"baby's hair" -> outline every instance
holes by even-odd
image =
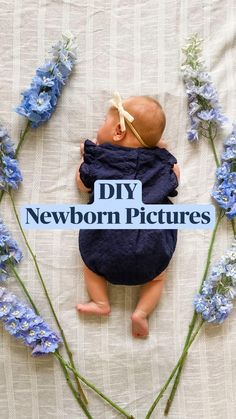
[[[145,142],[147,144],[152,147],[155,147],[161,138],[166,125],[166,119],[165,114],[161,105],[154,97],[146,95],[141,96],[137,96],[137,97],[145,100],[155,105],[152,109],[149,110],[147,117],[143,118],[144,114],[143,115],[139,113],[136,121],[134,120],[133,124],[137,129],[139,133]]]
[[[141,96],[143,97],[150,101],[155,103],[162,112],[163,122],[162,120],[163,127],[162,132],[164,131],[166,123],[166,119],[165,114],[161,105],[158,100],[157,100],[151,96],[145,95]]]
[[[161,138],[163,132],[165,128],[166,123],[166,119],[165,114],[162,107],[158,101],[154,98],[150,96],[146,95],[140,96],[133,96],[123,101],[134,99],[138,99],[142,101],[143,99],[156,105],[150,115],[148,112],[147,118],[143,118],[142,111],[136,109],[129,103],[124,104],[124,109],[128,111],[134,117],[134,121],[132,124],[146,144],[152,147],[157,145],[157,144]],[[117,109],[112,105],[109,110],[117,112]],[[153,113],[157,115],[153,122],[151,118]]]
[[[159,102],[159,101],[154,98],[154,97],[147,95],[141,95],[143,96],[139,96],[145,98],[155,103],[161,108],[162,108],[162,107]]]
[[[163,108],[159,102],[159,101],[154,98],[149,96],[144,96],[151,101],[152,101],[157,105],[161,112],[161,122],[160,120],[161,126],[161,134],[159,140],[160,140],[163,133],[165,129],[166,123],[166,118]]]

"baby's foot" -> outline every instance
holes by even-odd
[[[96,303],[94,301],[90,301],[90,302],[83,304],[77,304],[77,310],[80,312],[88,314],[94,314],[107,315],[110,313],[111,309],[109,303],[104,302]]]
[[[131,317],[132,323],[132,335],[135,337],[143,338],[147,336],[148,336],[149,331],[147,315],[146,313],[140,310],[135,310]]]

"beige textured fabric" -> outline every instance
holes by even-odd
[[[43,63],[51,44],[60,39],[61,31],[68,30],[79,36],[79,60],[73,74],[64,90],[55,113],[49,122],[36,130],[30,130],[19,156],[24,182],[15,196],[17,207],[29,203],[87,203],[87,194],[77,192],[74,177],[79,161],[79,145],[82,140],[94,137],[113,91],[118,90],[123,98],[140,94],[155,95],[162,104],[167,114],[167,126],[165,136],[171,152],[176,156],[181,168],[181,179],[178,196],[172,200],[176,203],[211,203],[210,192],[214,179],[215,168],[210,147],[204,140],[198,145],[190,145],[185,137],[188,124],[185,93],[179,70],[181,61],[181,48],[187,35],[197,31],[204,40],[204,56],[218,90],[223,108],[231,119],[236,118],[235,81],[235,36],[236,0],[185,0],[147,1],[67,0],[0,0],[1,66],[0,115],[8,124],[12,136],[17,144],[20,131],[25,125],[25,119],[10,110],[20,102],[20,92],[29,86],[36,67]],[[80,371],[110,397],[138,419],[143,419],[150,405],[178,359],[192,314],[192,299],[200,284],[211,231],[179,231],[177,248],[168,269],[168,278],[158,307],[150,318],[150,337],[145,340],[132,339],[130,317],[138,297],[139,287],[108,285],[113,313],[107,318],[78,316],[74,304],[88,300],[83,279],[81,258],[78,249],[78,231],[31,231],[27,232],[27,236],[36,254],[55,307],[66,333]],[[236,417],[236,334],[235,311],[222,326],[205,326],[191,349],[169,418],[178,419],[232,419]],[[66,384],[58,363],[52,357],[33,359],[26,348],[0,327],[0,419],[75,419],[84,417]],[[47,306],[36,274],[5,196],[1,208],[1,215],[24,251],[24,259],[19,269],[46,320],[53,325],[52,317]],[[91,414],[97,419],[117,419],[121,416],[88,390]],[[212,260],[216,260],[231,243],[232,229],[226,219],[220,226]],[[153,418],[162,419],[166,396],[154,411]],[[23,297],[22,292],[12,278],[8,283],[8,288]],[[219,153],[222,147],[219,139],[217,145]]]

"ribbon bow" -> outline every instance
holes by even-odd
[[[132,124],[133,120],[134,122],[134,117],[126,111],[123,107],[121,98],[119,93],[117,91],[113,93],[113,98],[109,101],[114,107],[118,109],[120,121],[121,130],[122,132],[126,131],[125,122],[126,119],[128,125],[134,134],[141,144],[145,147],[151,147],[143,141],[141,137]]]
[[[117,91],[113,93],[113,97],[110,101],[111,104],[118,109],[120,120],[121,131],[123,132],[126,130],[125,125],[125,119],[126,119],[131,123],[133,122],[134,118],[134,117],[127,112],[123,107],[121,98],[119,92],[118,93]]]

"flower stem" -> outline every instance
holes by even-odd
[[[134,416],[130,415],[127,413],[121,408],[113,402],[107,397],[91,383],[82,376],[74,369],[70,363],[66,362],[63,360],[65,367],[67,368],[77,375],[80,380],[82,381],[89,387],[96,392],[99,396],[105,400],[119,412],[127,418],[130,419],[134,419]],[[60,354],[56,357],[61,358]]]
[[[45,284],[41,273],[37,262],[36,255],[34,255],[26,237],[19,218],[11,191],[9,191],[9,195],[12,203],[14,213],[21,232],[22,234],[27,247],[33,259],[39,278],[44,291],[46,297],[51,309],[53,316],[60,331],[65,347],[67,353],[72,366],[75,368],[73,357],[68,344],[63,330],[56,314],[49,295]],[[85,403],[87,404],[88,402],[87,398],[81,386],[77,376],[75,375],[74,375],[76,380],[79,392]]]
[[[235,222],[235,218],[232,218],[231,220],[232,226],[234,237],[235,239],[236,237],[236,229]]]
[[[24,130],[22,134],[22,131],[20,135],[20,140],[18,144],[15,152],[15,156],[14,157],[16,158],[20,149],[25,138],[25,136],[28,131],[30,127],[31,122],[29,119]]]
[[[201,292],[202,286],[206,278],[209,267],[211,260],[211,256],[215,239],[216,233],[221,220],[224,216],[225,211],[224,210],[220,208],[221,209],[217,209],[217,213],[218,212],[214,228],[212,234],[209,247],[208,250],[207,259],[203,276],[199,289],[199,292]]]
[[[209,130],[208,128],[209,134],[209,136],[210,142],[214,156],[215,162],[217,167],[221,166],[220,165],[216,150],[214,142],[214,138],[212,134],[212,125],[210,121],[209,126]]]
[[[84,412],[88,419],[93,419],[86,406],[82,400],[81,399],[73,385],[67,370],[65,366],[65,362],[60,353],[57,349],[53,354],[57,359],[59,361],[66,379],[67,383],[71,390],[75,398]]]
[[[1,190],[0,193],[0,203],[2,200],[3,196],[5,192],[5,190]]]
[[[93,419],[93,418],[87,408],[83,401],[81,399],[73,385],[70,378],[67,370],[65,366],[65,362],[63,358],[61,356],[58,350],[56,350],[53,354],[58,360],[59,361],[61,366],[67,382],[72,392],[78,403],[82,408],[85,414],[89,419]]]
[[[33,307],[36,314],[39,315],[39,311],[36,306],[29,293],[23,281],[20,277],[18,273],[13,264],[12,262],[10,265],[13,272],[17,280],[23,289],[23,290],[25,294],[29,300],[32,307]]]
[[[59,361],[66,379],[67,383],[71,390],[75,398],[85,413],[88,418],[91,419],[92,417],[88,411],[86,406],[78,394],[70,378],[67,370],[65,367],[64,363],[62,362],[62,358],[58,349],[53,353],[51,354],[56,355],[55,352],[60,356],[56,356]],[[39,311],[36,306],[29,293],[23,281],[20,277],[18,273],[13,264],[14,263],[10,263],[10,268],[11,266],[12,271],[20,285],[22,287],[25,294],[29,300],[34,310],[37,315],[40,315]]]
[[[192,344],[198,333],[204,322],[204,320],[201,320],[195,332],[184,349],[184,350],[172,372],[169,377],[169,378],[164,385],[160,391],[157,397],[151,406],[145,418],[145,419],[149,419],[157,404],[161,398],[162,398],[165,391],[169,384],[169,383],[175,374],[176,371],[184,358],[187,356],[188,350]]]
[[[208,250],[208,252],[207,259],[203,276],[199,289],[199,293],[201,292],[202,286],[206,278],[210,263],[213,246],[215,239],[216,234],[220,221],[224,215],[224,210],[220,209],[218,213],[215,225],[212,234],[210,244]],[[168,398],[164,412],[165,417],[168,413],[174,398],[180,378],[181,373],[183,368],[187,353],[182,359],[181,363],[179,365],[178,371],[176,375],[172,389],[169,398]],[[183,352],[184,353],[186,347],[187,347],[194,329],[196,322],[198,316],[197,315],[196,311],[194,309],[194,312],[189,328],[184,347]]]
[[[17,157],[19,150],[20,149],[23,142],[25,138],[25,136],[28,131],[29,130],[31,121],[29,119],[27,123],[27,124],[22,134],[22,131],[20,135],[20,140],[17,146],[14,157],[15,158]],[[1,203],[3,196],[5,192],[5,190],[1,190],[0,193],[0,203]]]

